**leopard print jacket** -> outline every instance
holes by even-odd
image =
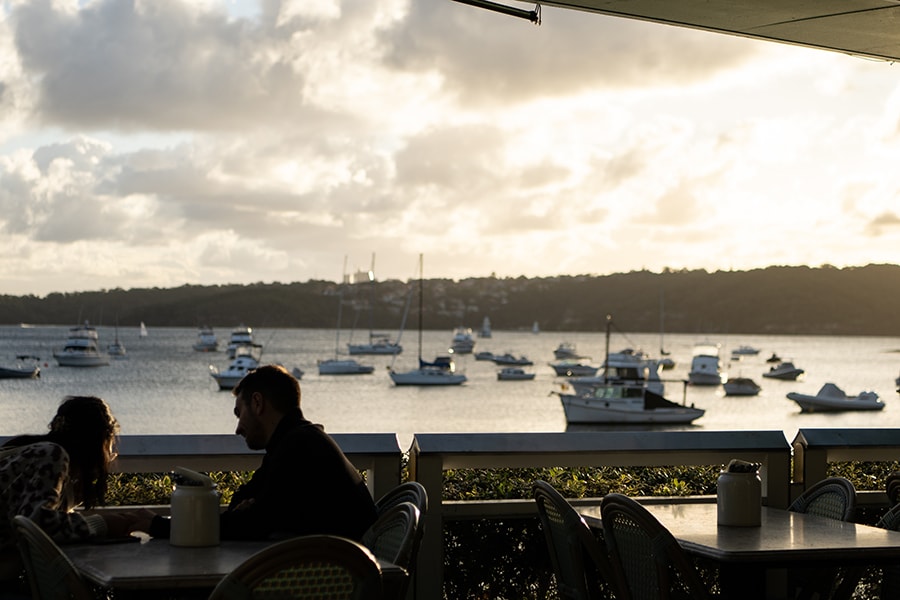
[[[0,449],[0,551],[10,549],[14,544],[11,522],[14,516],[23,515],[30,518],[58,543],[81,541],[104,535],[105,527],[102,517],[96,516],[85,517],[74,511],[75,506],[69,474],[69,455],[60,445],[50,442],[38,442],[17,448]]]

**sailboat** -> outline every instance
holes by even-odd
[[[128,359],[125,345],[118,339],[118,319],[116,319],[115,333],[115,337],[113,342],[107,346],[107,353],[114,358],[119,360]]]
[[[340,342],[341,319],[342,315],[343,297],[343,280],[341,286],[341,290],[338,296],[338,311],[335,342],[334,358],[322,360],[318,361],[318,369],[319,375],[343,375],[370,374],[374,372],[374,366],[361,364],[353,359],[342,359],[338,358],[338,350]],[[345,258],[344,272],[346,273],[346,256]]]
[[[369,311],[369,338],[368,343],[347,343],[349,355],[396,355],[402,352],[402,346],[397,342],[392,342],[387,334],[377,333],[373,332],[374,294],[374,274],[375,256],[373,252],[371,269],[367,272],[370,284]]]
[[[667,370],[673,369],[675,366],[675,361],[670,357],[670,353],[664,349],[663,337],[664,335],[664,293],[661,289],[660,294],[660,351],[661,359],[658,361],[662,369]]]
[[[435,386],[442,385],[459,385],[467,381],[467,376],[455,372],[455,365],[450,357],[437,357],[434,362],[427,362],[422,359],[423,304],[424,289],[423,268],[423,258],[420,253],[419,260],[419,300],[418,335],[418,368],[403,373],[397,372],[391,366],[390,377],[395,385]]]

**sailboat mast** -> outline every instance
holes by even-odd
[[[611,315],[606,315],[606,328],[605,349],[604,372],[604,383],[608,383],[609,365],[609,351],[612,319]]]
[[[374,329],[374,311],[375,289],[375,280],[374,276],[375,260],[375,253],[372,252],[371,267],[368,273],[369,283],[370,281],[369,310],[369,341],[371,345]]]
[[[419,258],[419,269],[420,273],[419,286],[419,303],[418,326],[418,357],[421,366],[422,354],[423,305],[424,287],[423,264],[423,254],[420,253]]]
[[[336,328],[335,351],[335,360],[337,360],[339,352],[340,333],[341,327],[342,313],[343,297],[346,281],[347,256],[345,254],[341,280],[339,285],[338,304],[338,311]]]

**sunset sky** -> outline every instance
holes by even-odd
[[[900,66],[820,51],[545,7],[541,26],[446,0],[96,0],[4,0],[0,5],[0,269],[0,294],[46,294],[50,292],[340,278],[346,255],[349,271],[368,267],[374,252],[378,279],[415,277],[418,253],[424,253],[426,278],[613,273],[641,269],[747,269],[772,265],[848,266],[900,261]]]

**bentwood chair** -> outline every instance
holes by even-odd
[[[851,521],[855,513],[856,505],[856,489],[850,481],[841,477],[830,477],[816,483],[801,494],[789,507],[789,511],[804,513],[844,521]],[[811,568],[797,571],[794,575],[795,585],[799,588],[798,599],[803,600],[814,598],[837,600],[849,598],[859,577],[858,569],[831,569]]]
[[[404,597],[414,570],[418,548],[421,538],[419,534],[420,513],[418,508],[409,502],[402,502],[382,512],[376,521],[364,534],[361,541],[364,546],[369,549],[376,558],[392,563],[403,568],[408,576],[396,580],[384,581],[384,595],[386,599]]]
[[[211,594],[208,600],[320,600],[326,598],[330,600],[376,600],[382,597],[381,571],[375,558],[364,546],[345,538],[323,535],[311,535],[293,538],[270,546],[250,557],[220,581]]]
[[[34,600],[94,600],[94,595],[71,562],[52,539],[33,521],[23,515],[15,515],[13,519],[13,530]]]
[[[664,600],[676,599],[708,600],[711,596],[696,569],[671,533],[639,503],[621,494],[607,494],[601,502],[601,515],[604,535],[616,577],[624,585],[625,600]]]
[[[426,513],[428,504],[427,497],[427,493],[424,487],[421,483],[414,481],[409,481],[400,484],[385,494],[375,502],[377,511],[379,515],[396,505],[405,502],[410,502],[418,508],[422,517]]]
[[[605,546],[592,532],[584,520],[564,497],[549,483],[538,479],[532,487],[541,525],[544,532],[559,595],[562,600],[592,600],[611,597],[623,598],[616,584]]]

